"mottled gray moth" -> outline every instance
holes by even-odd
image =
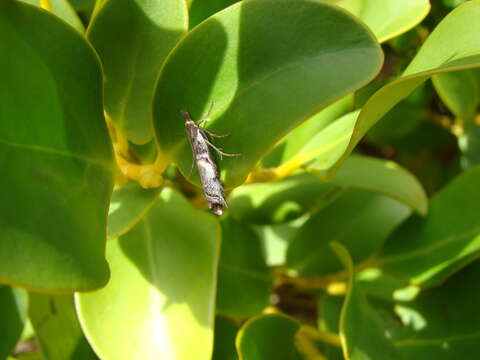
[[[223,209],[228,207],[225,198],[223,186],[220,179],[218,170],[214,159],[210,151],[209,146],[216,151],[222,156],[239,156],[239,154],[229,154],[223,152],[209,141],[208,136],[215,137],[224,137],[229,135],[217,135],[201,127],[201,123],[206,121],[204,118],[197,123],[192,120],[187,110],[180,110],[185,122],[185,127],[192,150],[194,162],[191,168],[196,163],[203,189],[204,195],[208,203],[210,211],[219,216],[223,213]]]

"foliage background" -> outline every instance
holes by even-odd
[[[2,164],[0,222],[0,358],[60,360],[185,359],[365,359],[472,358],[480,336],[477,282],[480,272],[479,163],[480,39],[480,0],[370,0],[190,0],[124,0],[3,0],[0,4],[0,158]],[[220,219],[207,212],[196,172],[190,179],[191,151],[184,135],[179,109],[186,107],[198,120],[212,107],[207,129],[230,136],[217,142],[228,152],[242,153],[242,157],[217,159],[228,196],[229,209]]]

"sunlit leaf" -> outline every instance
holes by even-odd
[[[446,360],[469,359],[476,351],[480,337],[478,330],[478,323],[480,319],[480,312],[478,306],[480,299],[480,292],[476,284],[480,275],[480,263],[476,262],[452,277],[442,287],[434,289],[410,303],[399,303],[395,309],[398,315],[402,319],[404,327],[398,333],[392,332],[396,348],[402,359],[411,360],[425,358],[432,358],[440,360]]]
[[[154,107],[155,129],[160,149],[164,157],[178,163],[183,174],[188,174],[191,166],[191,150],[185,138],[177,135],[183,133],[183,120],[180,114],[180,108],[189,110],[193,118],[197,120],[206,115],[213,103],[208,129],[217,134],[232,134],[227,138],[219,140],[218,145],[227,153],[241,153],[240,157],[223,159],[221,168],[226,187],[233,187],[242,183],[258,161],[283,135],[317,111],[368,82],[378,72],[382,58],[380,49],[368,31],[350,15],[324,3],[300,0],[251,0],[237,3],[214,15],[187,34],[173,51],[162,70],[157,84]]]
[[[477,190],[477,186],[480,179],[480,167],[475,167],[459,176],[437,194],[433,196],[430,202],[430,210],[426,218],[413,215],[389,237],[384,247],[374,262],[389,272],[409,280],[411,283],[424,286],[436,285],[442,282],[454,272],[467,263],[480,256],[480,219],[477,215],[480,211],[480,194]]]
[[[340,243],[348,249],[356,263],[363,260],[377,250],[390,233],[408,216],[409,211],[406,206],[397,201],[382,195],[355,189],[351,189],[346,191],[333,202],[310,217],[308,221],[298,230],[290,241],[287,253],[287,267],[297,275],[305,276],[314,275],[324,275],[341,270],[341,265],[330,249],[329,243],[333,241]]]
[[[480,30],[480,22],[476,21],[480,14],[480,1],[470,1],[456,8],[444,18],[431,34],[401,77],[385,86],[375,93],[364,106],[356,119],[354,128],[350,128],[350,133],[345,130],[348,140],[340,142],[337,146],[339,150],[337,154],[344,151],[344,153],[329,172],[335,171],[346,158],[367,131],[400,101],[409,95],[414,90],[433,75],[452,71],[465,70],[471,68],[480,67],[480,39],[477,35]]]
[[[428,0],[405,0],[401,1],[395,0],[326,0],[340,6],[351,12],[357,16],[369,26],[377,37],[379,42],[383,42],[387,40],[403,33],[417,25],[428,13],[430,9],[430,4]]]
[[[152,104],[154,84],[158,73],[167,55],[185,32],[188,25],[186,2],[177,0],[150,1],[146,0],[104,0],[99,2],[87,31],[88,38],[100,56],[103,65],[105,92],[105,109],[110,119],[117,125],[119,130],[131,141],[138,144],[145,144],[153,138],[152,120]]]
[[[93,293],[76,295],[77,307],[82,328],[90,343],[102,360],[142,359],[147,360],[187,360],[195,353],[195,359],[211,360],[213,344],[213,331],[216,277],[219,253],[220,230],[217,221],[212,215],[196,210],[180,195],[170,189],[163,189],[159,200],[134,228],[118,239],[109,240],[107,244],[107,258],[112,269],[112,278],[105,288]]]
[[[352,155],[346,162],[336,175],[332,182],[341,186],[363,189],[382,194],[397,200],[406,205],[420,214],[425,215],[428,207],[428,200],[425,191],[419,181],[409,172],[397,164],[393,162],[365,156],[356,155]],[[311,170],[315,169],[312,166]]]
[[[237,188],[230,194],[229,201],[229,207],[233,217],[249,223],[258,224],[264,224],[283,223],[295,219],[299,217],[314,207],[320,207],[329,203],[335,196],[340,188],[334,184],[322,182],[310,174],[298,174],[274,183],[256,183],[243,185]]]
[[[349,254],[345,248],[338,244],[334,243],[331,246],[341,262],[349,274],[349,279],[348,291],[343,306],[340,321],[340,333],[344,355],[346,359],[354,360],[375,359],[395,359],[395,351],[393,345],[387,338],[380,319],[370,306],[365,296],[359,288],[354,278],[353,268],[353,264]]]
[[[79,33],[50,13],[22,2],[9,0],[0,2],[0,53],[9,55],[0,57],[0,161],[2,168],[0,187],[4,189],[0,203],[0,280],[44,291],[71,292],[98,288],[108,282],[109,270],[104,256],[107,211],[113,184],[113,161],[111,143],[103,117],[101,75],[100,65],[92,49]]]
[[[80,19],[75,11],[70,4],[68,0],[49,0],[51,4],[51,12],[69,24],[76,29],[82,34],[85,30],[85,29]],[[34,5],[41,6],[42,0],[21,0]]]
[[[124,186],[115,190],[112,195],[109,212],[108,225],[108,238],[114,238],[122,235],[136,225],[154,204],[160,192],[161,188],[144,189],[137,182],[131,182]]]

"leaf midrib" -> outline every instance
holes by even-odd
[[[113,171],[113,165],[105,160],[90,158],[84,156],[53,148],[51,148],[39,145],[27,144],[21,144],[9,142],[0,139],[0,145],[4,145],[9,147],[30,150],[34,152],[41,152],[47,154],[55,155],[74,159],[82,161],[87,163],[101,166],[109,171]]]

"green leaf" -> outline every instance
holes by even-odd
[[[192,28],[200,23],[210,16],[223,9],[235,3],[240,0],[190,0],[191,4],[189,10],[189,28]]]
[[[290,132],[273,148],[269,154],[262,159],[262,163],[263,167],[273,167],[278,166],[296,155],[299,150],[307,143],[311,140],[312,136],[319,133],[337,119],[353,109],[354,96],[351,94],[335,102],[311,117],[303,123]]]
[[[30,298],[29,316],[35,330],[36,338],[42,350],[42,353],[45,360],[96,360],[96,356],[83,335],[82,331],[78,322],[73,300],[73,295],[46,295],[30,293],[29,300]]]
[[[480,128],[476,127],[471,129],[467,133],[462,135],[459,139],[459,146],[462,152],[462,157],[461,161],[464,168],[468,168],[480,164]]]
[[[462,165],[466,168],[480,164],[480,131],[477,124],[475,124],[475,117],[478,106],[480,102],[480,83],[477,78],[480,73],[478,69],[459,71],[451,73],[438,74],[432,78],[433,82],[438,93],[442,100],[453,114],[461,120],[462,131],[456,131],[456,135],[458,136],[459,146],[462,152]]]
[[[348,291],[342,309],[340,321],[340,335],[345,358],[349,360],[384,359],[396,359],[395,352],[393,345],[387,338],[380,319],[370,306],[366,298],[358,286],[354,277],[352,261],[348,252],[344,247],[337,243],[331,243],[331,247],[349,274],[350,280],[349,279]]]
[[[307,216],[300,218],[288,223],[277,225],[257,226],[255,230],[262,240],[268,266],[282,266],[285,262],[288,243],[298,228],[302,226],[304,222],[308,219],[308,214]]]
[[[107,258],[112,269],[112,277],[106,288],[90,294],[76,294],[77,309],[83,330],[91,345],[102,360],[142,359],[169,360],[191,359],[193,353],[196,359],[210,359],[212,354],[216,275],[219,252],[220,231],[217,221],[212,215],[193,209],[185,199],[170,189],[163,189],[160,199],[135,227],[121,238],[107,241]]]
[[[407,280],[395,277],[390,274],[386,273],[380,268],[369,267],[369,268],[363,270],[356,274],[356,281],[364,293],[370,296],[380,299],[392,301],[394,300],[401,301],[411,301],[419,293],[420,288],[414,285],[410,285]]]
[[[88,38],[97,51],[103,63],[105,92],[105,109],[110,119],[118,126],[118,130],[134,143],[145,144],[153,138],[152,117],[152,103],[154,86],[157,75],[166,57],[178,41],[184,34],[188,26],[186,2],[177,0],[150,1],[146,0],[126,0],[122,1],[104,0],[98,3],[87,31]]]
[[[396,139],[393,145],[397,155],[395,156],[398,162],[405,165],[410,171],[414,172],[428,193],[432,194],[438,191],[461,172],[459,161],[457,138],[446,128],[438,124],[423,121],[408,137]]]
[[[480,39],[477,35],[480,31],[480,24],[477,20],[480,15],[480,1],[470,1],[458,7],[445,17],[431,34],[401,77],[385,86],[378,91],[369,99],[356,119],[355,127],[350,130],[353,132],[345,152],[339,159],[329,173],[336,170],[346,158],[367,131],[400,101],[412,93],[414,89],[420,85],[433,75],[453,71],[464,70],[480,66]],[[342,142],[337,145],[339,152],[343,152],[346,142]]]
[[[480,209],[480,193],[476,190],[480,179],[480,167],[475,167],[459,176],[431,199],[429,214],[423,218],[413,215],[389,237],[380,253],[373,262],[389,272],[409,280],[411,283],[424,286],[431,286],[441,283],[454,272],[480,255],[480,220],[478,216]]]
[[[240,360],[263,360],[267,359],[286,360],[302,360],[295,346],[295,336],[301,325],[293,319],[284,315],[270,314],[268,315],[262,315],[251,319],[244,324],[238,333],[236,342]]]
[[[320,330],[330,332],[339,333],[340,329],[340,316],[344,301],[344,296],[333,296],[325,294],[319,298],[318,317],[318,326]]]
[[[217,311],[233,317],[248,317],[260,313],[269,303],[270,292],[272,279],[264,258],[261,241],[255,232],[245,225],[228,218],[222,221],[222,234],[223,244],[221,251],[218,273],[217,302]]]
[[[321,332],[332,333],[338,334],[340,332],[339,328],[340,324],[340,316],[344,300],[344,296],[331,296],[324,293],[319,299],[319,305],[317,309],[318,313],[318,327]],[[341,346],[333,346],[335,345],[324,343],[326,344],[322,344],[322,352],[328,360],[344,360]]]
[[[351,16],[335,8],[319,2],[300,0],[251,0],[239,2],[214,15],[187,34],[170,55],[161,72],[156,90],[154,108],[154,125],[160,149],[165,157],[178,163],[183,174],[188,174],[191,166],[191,150],[185,137],[178,136],[183,130],[183,120],[180,115],[180,109],[185,108],[190,111],[193,118],[198,119],[205,115],[214,103],[209,129],[218,134],[231,134],[230,138],[222,139],[221,144],[225,152],[240,153],[241,157],[223,159],[222,166],[226,187],[234,187],[242,183],[255,165],[281,137],[312,114],[363,85],[375,76],[382,62],[381,51],[369,32]]]
[[[108,227],[108,238],[111,239],[123,235],[136,225],[154,204],[162,188],[143,189],[137,182],[131,182],[120,188],[118,188],[113,192],[109,210]]]
[[[321,182],[311,174],[300,174],[291,176],[277,182],[269,183],[256,183],[243,185],[233,190],[229,198],[229,208],[232,216],[242,221],[255,224],[270,224],[283,223],[298,218],[314,207],[320,207],[329,203],[338,191],[339,187],[333,184]]]
[[[9,0],[0,2],[0,53],[10,55],[0,57],[0,161],[2,167],[0,186],[3,190],[0,208],[0,277],[2,281],[44,291],[67,292],[89,290],[103,286],[108,281],[109,271],[104,255],[106,232],[106,216],[113,184],[113,160],[111,144],[103,117],[101,77],[100,65],[92,49],[77,31],[43,10],[21,2]]]
[[[296,275],[304,276],[329,274],[341,270],[341,265],[332,252],[329,245],[330,241],[335,241],[347,247],[356,263],[362,261],[378,248],[387,237],[409,214],[408,208],[399,202],[383,195],[356,189],[348,189],[333,202],[313,215],[309,219],[297,232],[290,241],[287,253],[287,267]]]
[[[334,200],[341,192],[342,188],[358,188],[380,193],[399,201],[421,214],[425,214],[428,206],[426,194],[422,186],[414,176],[398,165],[392,162],[364,156],[354,155],[349,159],[331,182],[327,183],[322,181],[322,172],[315,169],[316,163],[307,169],[314,175],[318,175],[320,180],[309,174],[302,174],[294,175],[273,183],[256,183],[243,185],[233,190],[229,198],[229,205],[232,216],[246,222],[261,225],[283,223],[299,217],[307,213],[324,207]]]
[[[20,338],[26,320],[27,314],[28,298],[26,292],[23,290],[4,285],[0,285],[0,317],[1,321],[0,332],[0,359],[5,359],[11,352]]]
[[[85,29],[80,19],[68,0],[50,0],[52,8],[51,12],[69,24],[82,34],[84,33]],[[23,1],[40,7],[41,0],[21,0]]]
[[[405,32],[412,28],[422,21],[428,13],[430,9],[430,4],[428,0],[405,0],[401,1],[395,0],[384,0],[380,2],[376,0],[326,0],[347,9],[367,24],[376,36],[379,42],[384,42]]]
[[[383,194],[402,203],[422,215],[427,214],[428,200],[425,191],[419,181],[409,172],[394,162],[360,155],[352,155],[345,163],[339,171],[333,181],[337,185],[362,189]]]
[[[396,305],[396,312],[403,319],[404,327],[400,336],[395,336],[394,344],[404,360],[425,359],[449,360],[468,359],[477,351],[480,338],[480,334],[478,330],[478,324],[480,320],[480,311],[478,305],[480,301],[480,290],[477,285],[480,274],[480,263],[477,261],[448,280],[442,287],[431,290],[410,303],[404,303]]]
[[[378,122],[368,131],[367,135],[368,141],[380,146],[389,145],[397,139],[406,138],[416,129],[420,126],[423,121],[429,116],[429,101],[431,101],[431,95],[426,86],[421,85],[408,96],[404,100],[397,104],[383,117],[382,121]]]
[[[282,164],[282,168],[287,170],[302,167],[315,170],[317,176],[325,180],[332,180],[326,171],[330,169],[346,151],[359,111],[354,111],[343,116],[331,123],[320,132],[315,135],[289,160]]]
[[[479,103],[480,91],[474,70],[466,70],[448,73],[441,73],[432,77],[432,80],[436,90],[444,103],[455,116],[463,119],[466,125],[471,125],[474,116]]]
[[[222,316],[216,316],[215,321],[215,325],[214,348],[213,353],[212,360],[237,360],[238,358],[235,346],[235,338],[238,331],[239,327],[234,321],[226,317]]]

